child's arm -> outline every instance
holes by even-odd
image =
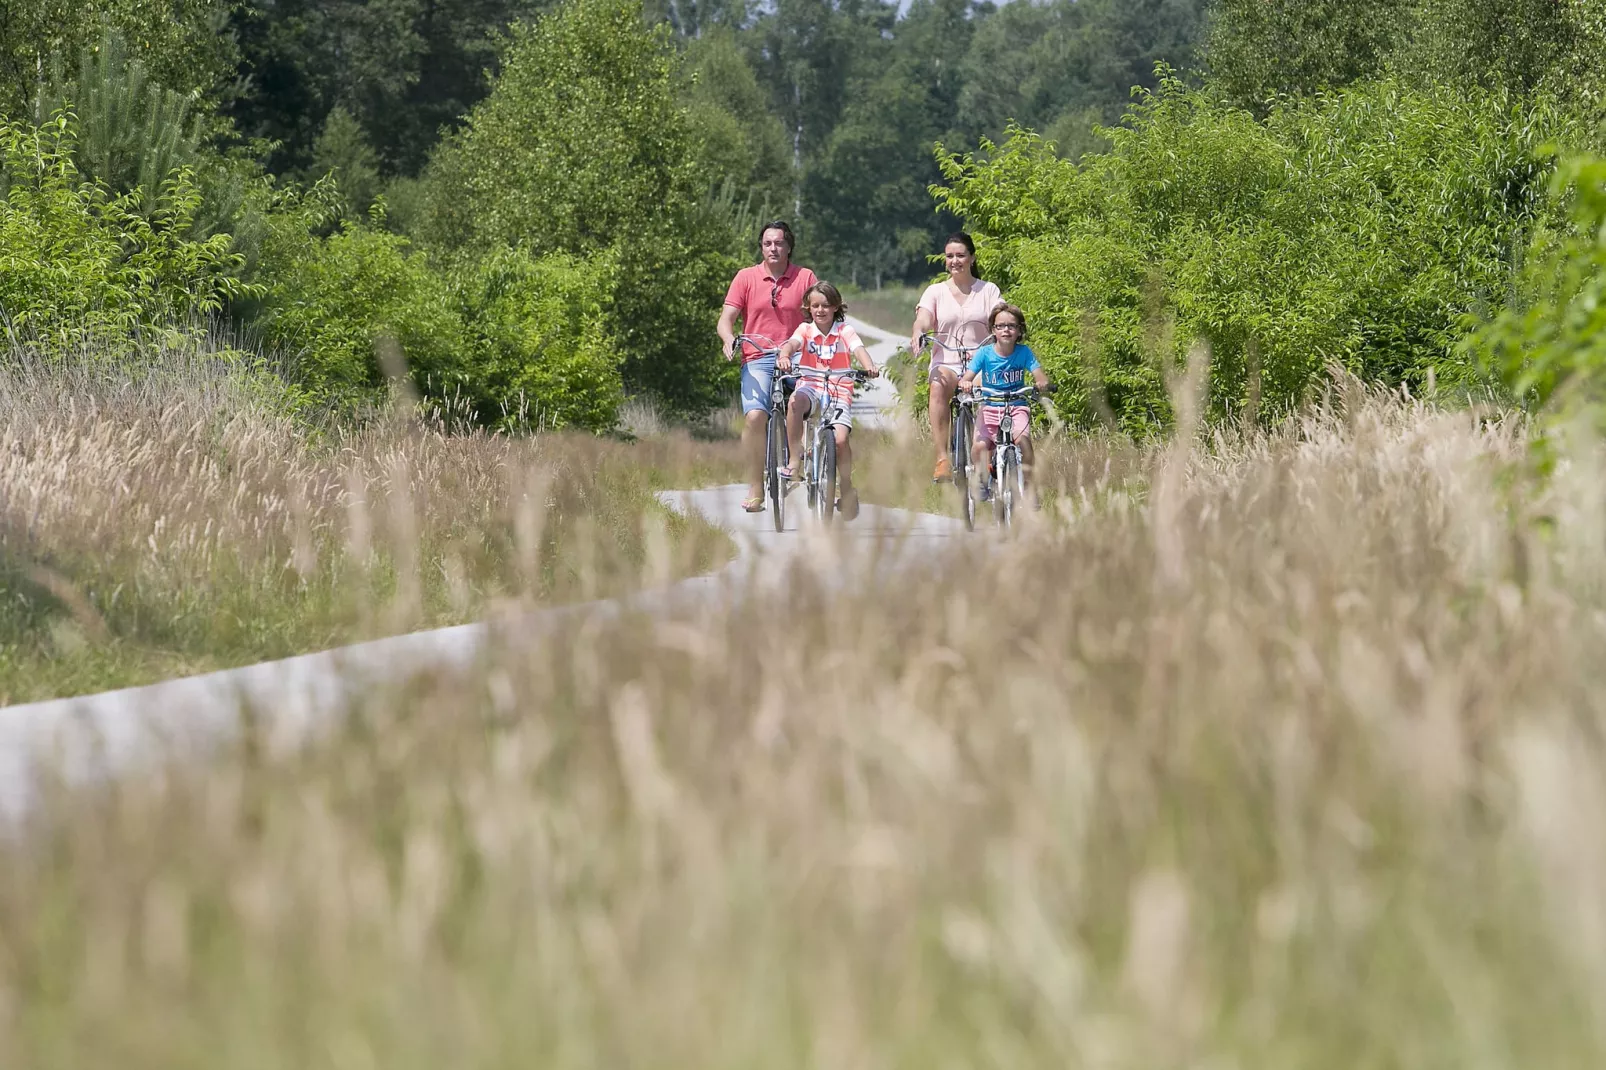
[[[957,388],[963,392],[970,392],[976,378],[976,372],[974,368],[969,368],[961,378]]]
[[[866,348],[861,343],[854,351],[854,355],[858,360],[862,369],[873,377],[879,376],[879,370],[870,356]]]
[[[1033,368],[1033,376],[1035,384],[1038,390],[1042,392],[1048,391],[1049,387],[1049,380],[1045,372],[1039,364]]]
[[[795,336],[782,345],[777,354],[777,371],[786,372],[790,370],[792,355],[799,351],[802,343]]]

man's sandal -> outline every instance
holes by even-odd
[[[742,503],[742,507],[745,512],[752,513],[762,512],[764,508],[764,496],[745,498]]]

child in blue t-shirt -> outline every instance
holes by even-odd
[[[1039,391],[1050,391],[1049,382],[1032,350],[1023,344],[1026,331],[1026,320],[1023,312],[1013,304],[1001,303],[994,307],[989,317],[989,328],[996,341],[977,350],[960,384],[960,391],[968,392],[979,382],[983,392],[1019,390],[1024,387],[1028,372]],[[1029,489],[1033,457],[1027,401],[989,402],[984,400],[981,406],[981,419],[976,423],[973,456],[974,468],[983,473],[990,472],[992,448],[999,428],[1005,416],[1011,419],[1013,440],[1020,447],[1023,479]],[[991,487],[984,477],[981,498],[984,502],[991,497]]]

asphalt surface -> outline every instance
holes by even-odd
[[[34,772],[43,759],[64,782],[80,785],[146,763],[172,760],[231,738],[249,715],[268,749],[293,746],[333,720],[367,689],[423,671],[470,668],[491,639],[491,624],[478,623],[402,635],[279,660],[92,695],[0,708],[0,818],[23,816],[37,795]],[[862,569],[922,568],[942,548],[966,536],[958,519],[862,504],[856,519],[824,526],[807,511],[802,487],[791,491],[784,531],[775,531],[771,512],[749,514],[740,509],[745,487],[736,485],[660,493],[667,507],[701,515],[731,533],[737,556],[718,572],[628,597],[544,610],[519,623],[524,628],[556,627],[584,613],[656,610],[726,598],[757,585],[782,582],[799,564],[830,582],[852,582]],[[854,409],[857,426],[891,426],[897,422],[897,396],[890,380],[878,380],[859,394]],[[870,351],[879,364],[897,350],[896,336],[850,319],[857,330],[883,339]]]

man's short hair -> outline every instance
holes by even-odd
[[[791,226],[784,220],[778,219],[765,223],[760,230],[761,251],[763,236],[770,230],[781,230],[787,244],[788,256],[792,253],[795,247],[795,239]]]

